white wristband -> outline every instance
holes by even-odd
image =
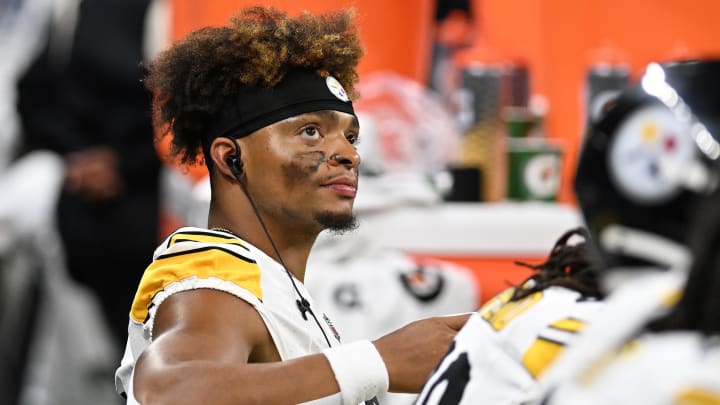
[[[389,385],[389,376],[384,361],[373,344],[367,340],[363,340],[327,349],[322,352],[326,357],[331,366],[340,389],[343,405],[354,405],[370,399],[381,393],[387,392]]]

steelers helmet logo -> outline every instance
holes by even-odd
[[[610,175],[612,179],[626,197],[638,203],[658,203],[669,200],[680,191],[680,186],[671,174],[673,168],[690,167],[690,161],[694,160],[696,148],[686,128],[678,121],[670,110],[659,104],[639,109],[622,122],[611,145],[608,162]]]
[[[326,84],[329,90],[335,97],[344,102],[348,102],[349,98],[345,90],[339,81],[332,76],[328,76],[326,79]]]

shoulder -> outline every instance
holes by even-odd
[[[188,251],[209,250],[215,249],[232,251],[243,257],[253,261],[252,245],[236,236],[225,232],[193,227],[183,227],[170,234],[156,249],[153,256],[154,260],[176,253],[180,253]]]
[[[516,288],[510,288],[490,299],[479,311],[480,316],[492,326],[494,330],[500,331],[512,323],[516,324],[529,321],[542,325],[551,320],[568,317],[581,319],[588,318],[591,313],[603,305],[601,301],[584,299],[580,293],[563,287],[550,287],[544,290],[536,292],[517,300],[511,300]]]
[[[263,300],[262,282],[262,271],[256,260],[255,248],[248,243],[228,233],[198,228],[185,227],[178,230],[166,238],[155,251],[153,260],[144,273],[134,299],[130,316],[135,322],[144,323],[152,317],[152,308],[157,306],[169,296],[178,292],[194,289],[205,288],[218,290],[230,293],[254,305]]]
[[[520,361],[533,378],[538,378],[563,350],[569,344],[574,341],[592,320],[602,305],[601,301],[583,299],[582,295],[575,291],[562,287],[550,287],[545,290],[536,292],[517,300],[511,300],[514,290],[511,288],[500,294],[480,309],[480,317],[494,333],[498,342],[502,342],[501,346]]]

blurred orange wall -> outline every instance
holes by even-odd
[[[274,6],[295,16],[305,10],[316,13],[354,6],[357,11],[357,19],[365,54],[359,67],[360,74],[376,70],[390,69],[425,83],[428,70],[432,42],[431,28],[434,18],[434,2],[430,0],[266,0],[259,1],[242,0],[171,0],[173,9],[173,38],[181,37],[190,31],[208,25],[224,25],[229,21],[229,17],[245,7],[259,4]]]
[[[551,104],[547,124],[549,136],[563,140],[567,150],[561,201],[574,201],[571,185],[582,130],[583,104],[582,94],[585,71],[591,60],[591,52],[601,47],[611,47],[627,56],[627,61],[636,77],[648,61],[663,60],[678,56],[720,56],[720,24],[717,19],[720,14],[720,1],[712,0],[473,0],[474,13],[481,23],[477,35],[482,35],[490,46],[524,55],[527,59],[531,70],[532,91],[546,96]]]

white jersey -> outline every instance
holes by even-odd
[[[156,312],[165,299],[178,292],[201,288],[215,289],[229,293],[251,304],[261,316],[282,360],[290,359],[318,352],[330,346],[339,345],[340,337],[327,316],[319,310],[303,284],[299,280],[293,279],[300,292],[309,302],[318,319],[317,324],[308,313],[308,320],[303,319],[296,304],[297,295],[284,268],[276,261],[252,245],[228,233],[198,228],[184,227],[170,235],[155,251],[153,261],[146,270],[139,285],[130,313],[129,336],[124,357],[116,373],[116,386],[119,393],[127,395],[128,404],[136,404],[132,391],[132,380],[135,362],[153,339],[153,325]],[[332,401],[323,403],[340,403],[340,395],[333,395]]]
[[[685,277],[682,272],[665,272],[655,271],[641,272],[630,270],[632,273],[615,270],[624,281],[610,296],[606,297],[604,310],[593,322],[579,340],[562,355],[541,380],[536,397],[542,399],[563,388],[587,373],[635,337],[649,321],[662,315],[679,300]]]
[[[359,339],[376,339],[403,326],[412,321],[433,316],[472,312],[478,308],[480,300],[476,279],[471,270],[444,261],[417,259],[395,249],[387,249],[361,243],[356,239],[350,238],[343,241],[320,239],[310,255],[306,285],[318,303],[333,319],[344,340],[351,341]]]
[[[582,297],[581,293],[562,287],[553,286],[516,301],[510,301],[514,289],[509,289],[490,300],[479,312],[473,315],[457,335],[449,351],[425,384],[416,404],[489,404],[498,405],[523,403],[534,393],[538,378],[564,349],[602,309],[603,302]]]
[[[561,386],[549,398],[550,404],[584,404],[589,405],[614,404],[690,405],[709,404],[720,404],[720,341],[717,337],[709,339],[697,333],[687,332],[667,332],[655,334],[647,334],[628,343],[610,357],[605,358],[568,383]]]
[[[433,316],[472,312],[478,308],[480,300],[476,279],[470,270],[444,261],[417,259],[395,249],[388,249],[377,246],[362,236],[362,232],[344,235],[340,238],[325,234],[319,239],[310,256],[306,286],[312,293],[317,303],[330,315],[346,342],[362,339],[376,339],[413,321]],[[381,405],[413,404],[416,394],[387,393],[377,396]]]

